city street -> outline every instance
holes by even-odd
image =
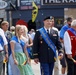
[[[40,72],[40,63],[36,64],[33,59],[32,61],[31,59],[31,65],[35,75],[41,75]],[[59,73],[59,75],[62,75],[61,72],[61,66],[62,65],[58,64],[56,66],[60,65],[58,66],[60,67],[55,69],[55,74],[52,75],[58,75],[56,72],[58,71]],[[2,75],[7,75],[6,73],[4,74],[2,72]],[[58,68],[59,70],[57,70]]]
[[[41,75],[41,71],[42,73],[42,75],[50,75],[50,72],[51,74],[52,75],[65,75],[70,74],[76,75],[76,70],[75,66],[76,60],[76,22],[76,0],[0,0],[0,61],[0,71],[2,71],[0,74],[1,75],[25,75],[25,74],[29,75],[29,73],[32,75],[32,69],[31,71],[30,66],[32,67],[34,74],[35,75]],[[41,62],[37,64],[34,62],[35,58],[37,58],[35,62],[39,61]],[[29,57],[31,61],[31,66],[28,62],[30,61],[28,61]],[[51,72],[51,68],[52,70],[53,73],[52,74]],[[66,74],[61,74],[64,73]],[[74,70],[74,74],[73,73]],[[54,62],[55,61],[57,62]]]
[[[32,59],[31,61],[31,65],[35,74],[36,75],[40,75],[40,64],[38,63],[37,65]]]
[[[35,74],[36,75],[41,75],[40,72],[40,64],[36,64],[32,59],[31,61],[31,65]],[[62,75],[60,69],[61,71],[61,64],[59,67],[59,75]],[[56,71],[55,70],[55,72],[56,72]],[[53,73],[53,75],[54,75],[54,74]],[[56,75],[56,74],[55,73],[55,75]]]

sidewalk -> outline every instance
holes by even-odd
[[[31,61],[31,65],[35,75],[40,75],[40,64],[38,63],[37,65],[32,59]]]
[[[38,63],[37,65],[32,59],[31,61],[31,65],[35,75],[41,75],[40,72],[40,64]],[[63,75],[61,73],[61,65],[59,63],[59,68],[58,72],[59,70],[59,75]],[[55,70],[55,72],[56,72],[56,71]],[[53,75],[54,75],[54,74],[53,73]]]

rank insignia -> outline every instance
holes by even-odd
[[[44,42],[40,41],[41,44]]]
[[[58,36],[55,34],[53,34],[53,36]]]

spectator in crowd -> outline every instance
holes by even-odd
[[[5,35],[8,42],[8,51],[10,55],[10,50],[11,52],[10,48],[9,43],[12,36],[12,35],[8,29],[9,27],[9,23],[7,21],[3,21],[1,24],[1,28],[3,29]]]
[[[0,75],[1,75],[2,71],[3,64],[3,60],[4,58],[3,57],[5,52],[5,59],[7,62],[8,58],[8,48],[7,44],[8,44],[7,40],[4,34],[4,32],[0,27]]]
[[[35,34],[35,30],[33,29],[32,28],[30,32],[32,32],[30,34],[33,41]]]
[[[58,29],[56,28],[54,24],[55,24],[53,15],[52,17],[53,17],[51,21],[52,21],[52,25],[50,25],[50,27],[58,32]]]
[[[27,50],[30,58],[33,58],[32,52],[33,40],[32,41],[31,36],[32,35],[28,34],[28,30],[26,26],[24,25],[22,25],[23,31],[23,36],[25,37],[24,41],[27,42]],[[31,65],[31,61],[30,59],[30,63]]]
[[[13,37],[15,34],[15,28],[16,27],[12,26],[10,27],[10,31]]]
[[[7,21],[4,21],[1,23],[1,27],[3,29],[5,36],[8,42],[8,53],[10,55],[11,52],[11,49],[10,49],[10,43],[9,43],[12,36],[12,35],[8,29],[9,28],[9,23]],[[7,64],[7,73],[8,75],[12,75],[12,71],[11,70],[10,67],[8,67],[10,64],[9,64],[9,59]],[[5,65],[5,63],[3,64],[3,69],[5,69],[6,66]],[[5,70],[4,71],[5,71]],[[4,73],[4,72],[3,73]]]
[[[73,18],[69,17],[66,19],[67,21],[66,25],[63,26],[60,31],[60,40],[63,46],[64,50],[64,55],[62,60],[60,60],[60,62],[62,66],[62,74],[65,75],[66,68],[66,64],[65,53],[64,40],[64,34],[71,26],[72,19]],[[66,41],[67,41],[67,40],[66,39]]]

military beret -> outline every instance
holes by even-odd
[[[48,16],[44,18],[44,21],[48,19],[50,19],[50,20],[55,18],[52,16]]]

